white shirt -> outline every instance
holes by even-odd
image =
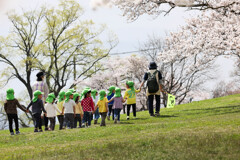
[[[95,100],[93,96],[92,96],[93,101],[95,106],[97,105],[98,100],[98,96],[95,96]]]
[[[69,114],[68,113],[74,114],[73,106],[74,108],[76,105],[75,100],[74,102],[71,98],[68,102],[64,102],[63,106],[64,108],[64,113],[67,114],[65,113]]]
[[[63,113],[57,108],[56,104],[47,103],[45,106],[45,109],[47,113],[47,117],[56,117],[56,112]]]

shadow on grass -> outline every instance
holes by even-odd
[[[240,105],[236,105],[234,106],[230,106],[216,107],[212,108],[198,109],[193,109],[183,110],[183,112],[192,112],[192,113],[186,113],[184,114],[187,115],[204,114],[208,113],[212,115],[220,115],[229,114],[236,113],[240,113]],[[195,112],[194,113],[191,111],[197,111]]]
[[[125,121],[121,121],[120,124],[125,124],[126,125],[133,124],[135,123]]]
[[[137,118],[135,119],[129,119],[132,120],[145,120],[149,118]]]
[[[161,115],[153,118],[172,118],[177,117],[179,116],[171,115]]]

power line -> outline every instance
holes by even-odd
[[[146,51],[160,49],[158,48],[152,48],[143,50],[129,51],[116,53],[110,53],[110,55],[116,55],[129,54],[137,52],[142,52]]]

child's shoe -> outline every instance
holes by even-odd
[[[94,120],[94,124],[97,124],[97,120],[98,119]]]
[[[47,127],[46,126],[45,131],[48,131],[50,129]]]
[[[16,131],[16,134],[19,135],[20,133],[20,131]]]
[[[14,135],[14,132],[11,132],[10,135]]]
[[[129,116],[127,116],[127,120],[129,120]]]
[[[41,130],[40,128],[39,132],[43,132],[42,128]]]
[[[117,124],[120,124],[120,121],[117,121]]]
[[[34,132],[38,132],[38,129],[35,129]]]
[[[110,116],[107,116],[107,120],[110,120]]]
[[[115,125],[117,122],[117,116],[114,120]]]

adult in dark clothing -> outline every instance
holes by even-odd
[[[149,71],[145,73],[143,80],[143,81],[140,86],[140,90],[144,84],[147,80],[147,91],[148,101],[148,105],[150,116],[156,116],[160,116],[160,95],[162,91],[162,83],[161,85],[162,76],[161,72],[157,70],[157,64],[154,62],[150,62],[149,67]],[[153,106],[153,102],[155,96],[156,102],[156,108],[155,115],[154,115]]]
[[[7,95],[6,102],[4,104],[4,109],[7,115],[9,124],[9,130],[11,135],[14,135],[13,126],[13,120],[15,123],[15,130],[16,134],[20,134],[19,129],[18,117],[17,112],[17,107],[21,109],[22,111],[27,112],[27,110],[21,105],[19,103],[17,99],[15,99],[14,94],[14,90],[11,88],[7,90]]]
[[[30,104],[28,105],[27,109],[28,111],[31,106],[32,106],[32,113],[34,118],[35,124],[35,128],[34,132],[42,132],[42,125],[41,116],[42,112],[44,112],[46,117],[46,112],[44,107],[42,99],[42,94],[44,94],[40,91],[38,90],[34,92],[34,97]]]

